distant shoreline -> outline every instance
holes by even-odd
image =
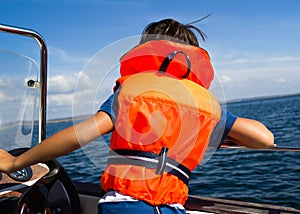
[[[299,96],[300,94],[300,93],[293,93],[295,94],[290,94],[274,95],[269,95],[256,97],[242,98],[232,99],[225,102],[226,103],[233,103],[244,102],[258,100],[272,99],[276,98],[287,97]]]
[[[232,103],[247,102],[249,101],[271,99],[284,97],[288,97],[299,96],[300,94],[300,93],[294,93],[296,94],[292,94],[274,95],[264,96],[254,97],[244,98],[232,99],[225,102],[220,102],[221,104]],[[92,115],[80,115],[82,116],[67,117],[61,118],[47,119],[47,123],[51,123],[64,122],[74,121],[78,121],[83,120],[87,118]]]
[[[91,115],[83,115],[79,116],[69,117],[59,118],[51,119],[47,119],[47,124],[60,122],[68,122],[72,120],[73,121],[78,121],[83,120],[89,117]]]

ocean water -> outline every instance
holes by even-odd
[[[300,152],[272,151],[266,151],[242,149],[219,149],[213,154],[205,164],[201,164],[194,170],[189,184],[190,194],[195,195],[220,198],[287,206],[300,209]],[[226,108],[233,113],[242,117],[248,117],[262,121],[274,134],[276,143],[282,146],[296,146],[300,147],[300,95],[287,96],[261,99],[246,100],[237,102],[227,103]],[[58,158],[67,171],[74,180],[86,182],[99,183],[99,179],[104,169],[108,150],[107,144],[104,142],[110,137],[106,135],[104,139],[93,142],[83,149],[74,152],[66,156]],[[47,137],[61,129],[66,127],[72,125],[73,121],[62,121],[64,122],[49,123],[47,126]]]

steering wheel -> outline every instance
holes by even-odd
[[[28,187],[24,193],[19,197],[16,208],[15,209],[18,214],[40,213],[49,214],[55,213],[68,214],[79,214],[81,211],[80,206],[80,202],[78,194],[70,178],[65,170],[57,160],[53,160],[43,163],[49,168],[49,172],[45,175],[38,179],[32,186]],[[16,149],[9,152],[11,155],[17,156],[27,151],[29,148],[19,148],[21,149]],[[32,173],[35,174],[34,170]]]

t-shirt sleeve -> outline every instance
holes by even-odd
[[[219,121],[215,127],[213,132],[210,138],[210,146],[215,148],[219,148],[220,146],[225,140],[228,134],[237,118],[237,116],[236,116],[230,112],[223,109],[222,108],[222,113],[220,121]]]
[[[98,112],[101,111],[102,111],[109,115],[114,122],[116,118],[115,112],[113,110],[113,105],[114,95],[116,94],[111,94],[113,95],[110,95],[108,99],[101,105],[98,111]]]
[[[226,111],[226,122],[225,129],[223,135],[224,138],[222,142],[224,141],[232,127],[235,122],[237,118],[237,116],[236,116],[230,112]]]

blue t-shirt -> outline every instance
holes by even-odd
[[[222,109],[222,113],[220,121],[218,123],[215,127],[210,139],[210,146],[214,147],[215,148],[219,148],[220,146],[224,141],[232,127],[234,123],[237,118],[238,117],[229,112],[224,109]],[[114,95],[116,94],[112,94],[101,106],[99,110],[104,112],[108,114],[111,118],[113,122],[115,122],[117,109],[114,109],[113,100],[114,102]]]

